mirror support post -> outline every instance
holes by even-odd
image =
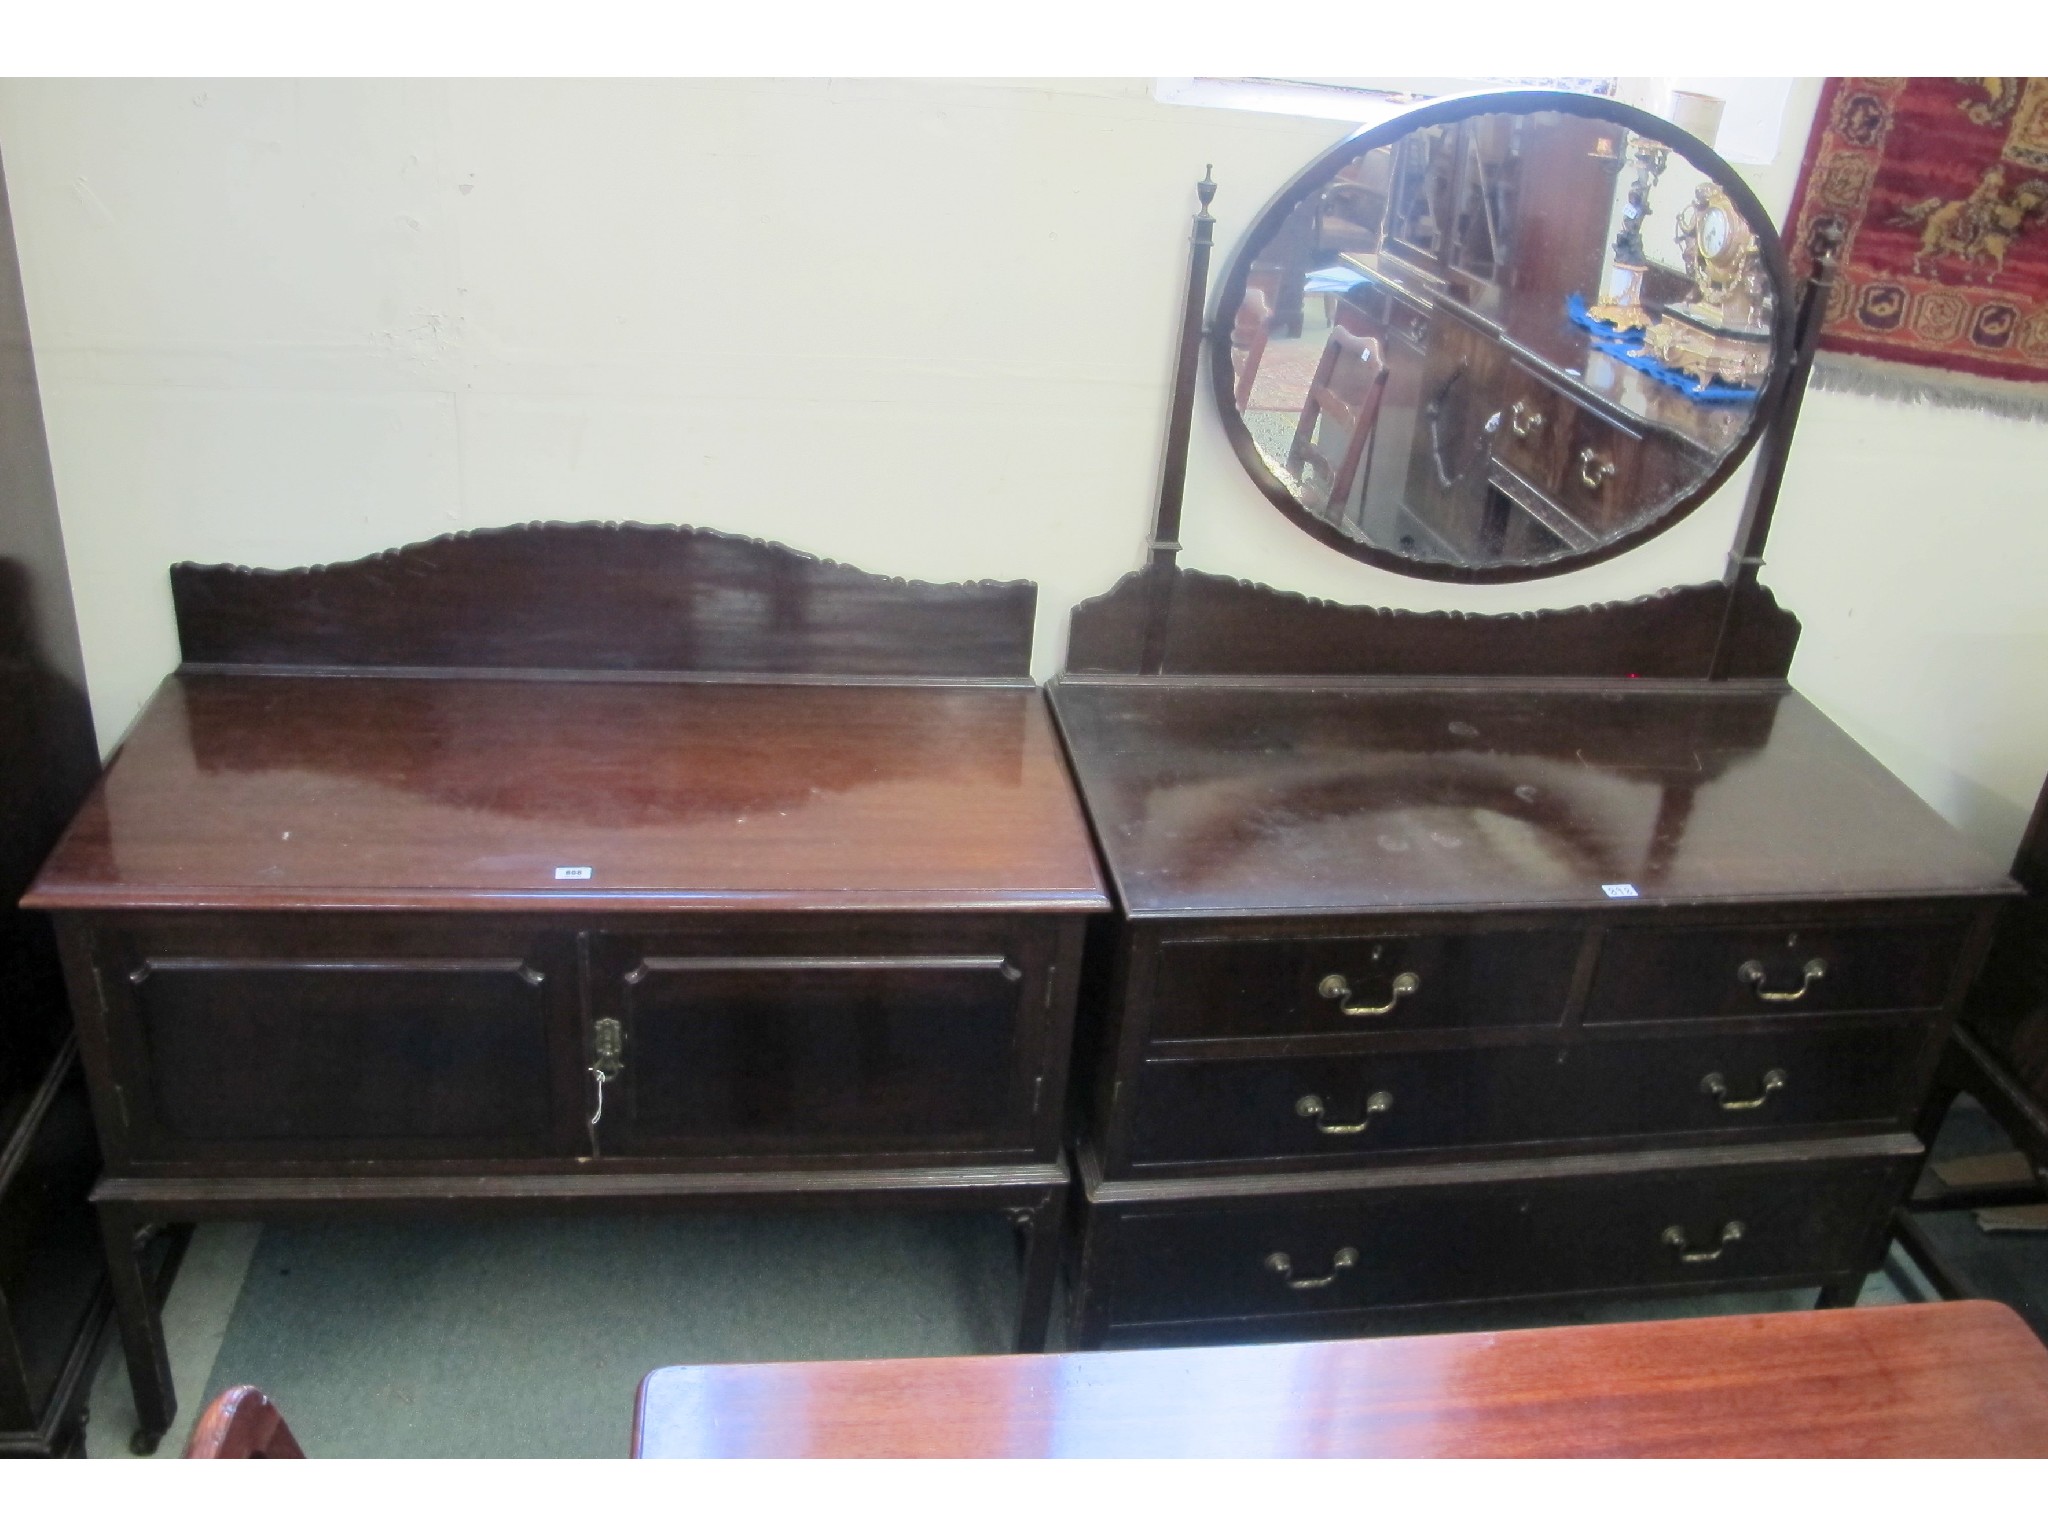
[[[1729,556],[1724,581],[1727,597],[1708,675],[1711,681],[1727,679],[1740,616],[1750,589],[1757,587],[1765,548],[1782,485],[1794,433],[1809,380],[1834,279],[1843,231],[1829,220],[1814,227],[1809,245],[1814,265],[1803,289],[1795,323],[1792,353]]]
[[[1210,165],[1196,188],[1201,205],[1192,223],[1188,277],[1181,320],[1176,368],[1158,500],[1147,556],[1147,599],[1141,673],[1154,676],[1162,670],[1170,609],[1178,567],[1179,537],[1195,389],[1198,378],[1209,267],[1215,221],[1208,209],[1216,190]]]

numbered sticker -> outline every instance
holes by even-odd
[[[593,875],[593,868],[589,866],[561,866],[554,869],[555,880],[590,880]]]
[[[1634,899],[1639,897],[1639,892],[1633,884],[1624,883],[1603,884],[1601,888],[1606,896],[1611,899]]]

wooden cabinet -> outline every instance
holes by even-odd
[[[1053,685],[1054,705],[1123,907],[1090,1009],[1100,1013],[1077,1152],[1085,1197],[1072,1267],[1075,1336],[1086,1346],[1370,1330],[1396,1311],[1533,1298],[1814,1285],[1841,1301],[1880,1260],[1890,1214],[1919,1164],[1915,1127],[1940,1049],[2007,882],[1799,696],[1787,690],[1488,681],[1485,685],[1068,677]]]
[[[87,1193],[98,1168],[52,927],[46,916],[19,911],[17,902],[92,783],[100,765],[49,463],[6,192],[0,182],[0,1455],[58,1455],[81,1448],[85,1404],[106,1327],[107,1295]]]
[[[138,1232],[204,1217],[602,1202],[719,1207],[767,1202],[977,1208],[1009,1215],[1023,1240],[1018,1346],[1043,1343],[1066,1187],[1062,1117],[1084,921],[1108,905],[1044,701],[1025,675],[1031,611],[1011,583],[932,587],[871,577],[774,547],[690,530],[550,526],[476,534],[312,573],[179,570],[173,577],[188,662],[154,697],[28,898],[57,915],[107,1169],[95,1195],[147,1448],[176,1405],[153,1296],[135,1255]],[[557,668],[535,669],[531,600],[549,605]]]

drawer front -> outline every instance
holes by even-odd
[[[145,1159],[248,1158],[264,1160],[555,1155],[574,1151],[574,1104],[563,1088],[574,1068],[577,985],[572,938],[488,929],[375,928],[337,922],[303,930],[265,925],[103,931],[94,948],[131,1152]]]
[[[1844,1024],[1634,1039],[1609,1036],[1558,1044],[1369,1053],[1269,1061],[1148,1062],[1136,1082],[1128,1162],[1139,1167],[1268,1159],[1356,1162],[1387,1154],[1469,1146],[1765,1132],[1798,1127],[1907,1128],[1923,1093],[1932,1025],[1867,1019]]]
[[[785,945],[607,937],[593,942],[593,992],[603,1013],[619,1021],[621,1066],[599,1134],[604,1155],[744,1155],[1026,1150],[1031,1147],[1045,1033],[1047,942],[1032,930],[994,929],[936,941],[928,934],[843,942],[814,938]]]
[[[1879,1256],[1884,1220],[1915,1162],[1903,1156],[1821,1164],[1663,1170],[1652,1174],[1585,1176],[1246,1201],[1235,1208],[1097,1215],[1115,1222],[1107,1320],[1113,1325],[1320,1315],[1376,1308],[1601,1291],[1644,1290],[1698,1284],[1790,1283],[1872,1266]]]
[[[1390,345],[1398,344],[1404,347],[1418,359],[1426,357],[1429,322],[1429,311],[1399,298],[1391,298],[1389,304],[1388,327],[1388,341]]]
[[[1605,939],[1585,1013],[1588,1024],[1601,1022],[1938,1008],[1945,1000],[1967,932],[1967,921],[1917,923],[1748,925],[1729,927],[1612,930]]]
[[[1636,493],[1643,451],[1641,439],[1585,409],[1576,410],[1563,436],[1554,491],[1566,511],[1598,536],[1619,529],[1641,509]]]
[[[1474,933],[1402,934],[1283,940],[1167,940],[1159,946],[1150,1037],[1154,1041],[1338,1034],[1392,1030],[1555,1024],[1562,1019],[1582,938],[1574,929],[1536,929]]]
[[[1511,367],[1505,380],[1502,425],[1495,439],[1497,456],[1533,484],[1554,495],[1558,488],[1563,445],[1574,412],[1555,392],[1518,367]]]

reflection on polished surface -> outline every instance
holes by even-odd
[[[1615,122],[1567,111],[1490,112],[1477,105],[1469,116],[1416,128],[1288,189],[1277,228],[1242,253],[1225,286],[1231,407],[1245,430],[1238,449],[1298,509],[1348,542],[1418,563],[1469,569],[1533,565],[1590,553],[1640,532],[1694,496],[1747,438],[1771,364],[1778,306],[1758,237],[1716,178],[1671,148]]]
[[[2048,1451],[2048,1354],[2014,1312],[1993,1302],[1965,1302],[1289,1345],[667,1368],[646,1377],[637,1404],[633,1451],[640,1457],[1252,1457],[2041,1455]]]
[[[182,675],[166,681],[39,881],[41,905],[203,904],[207,890],[273,893],[282,905],[350,892],[373,904],[423,890],[502,892],[513,906],[631,892],[637,909],[666,893],[691,906],[815,888],[820,906],[885,906],[938,889],[1092,905],[1093,859],[1042,703],[1030,688],[631,683]],[[557,868],[589,868],[588,878],[557,879]]]
[[[1488,686],[1483,689],[1387,685],[1157,687],[1070,679],[1053,685],[1056,710],[1123,901],[1130,912],[1362,910],[1457,904],[1600,903],[1607,885],[1633,886],[1643,900],[2000,889],[2000,873],[1799,694],[1777,690]]]

